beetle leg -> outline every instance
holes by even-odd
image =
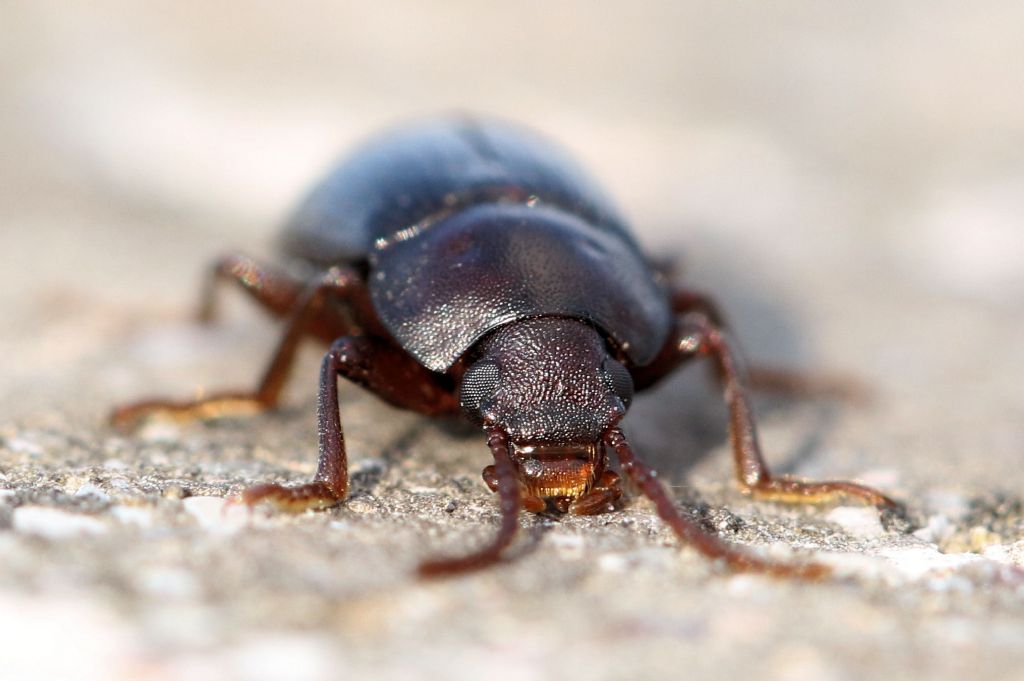
[[[826,503],[837,499],[855,497],[874,505],[893,508],[898,505],[883,494],[869,487],[846,481],[808,482],[783,477],[778,478],[771,475],[761,451],[750,404],[744,383],[745,375],[723,331],[702,314],[694,313],[681,319],[670,342],[681,356],[706,356],[712,359],[716,372],[723,387],[725,399],[729,412],[729,437],[733,450],[737,478],[743,489],[758,498],[791,503]]]
[[[317,471],[312,482],[297,486],[286,486],[275,483],[255,485],[243,491],[241,501],[250,506],[263,502],[271,503],[280,510],[295,512],[332,506],[343,500],[348,494],[347,458],[340,416],[338,394],[338,376],[342,376],[397,405],[427,413],[441,413],[454,409],[457,403],[453,393],[435,381],[433,375],[388,341],[374,337],[346,336],[335,341],[322,360],[317,408],[319,441],[319,458]]]
[[[320,386],[317,405],[319,428],[319,457],[318,466],[313,482],[289,488],[274,482],[252,486],[243,491],[241,501],[250,506],[266,501],[283,510],[295,512],[332,506],[345,498],[348,492],[347,458],[339,410],[337,381],[339,374],[358,382],[365,382],[368,371],[367,363],[360,347],[362,339],[346,337],[335,342],[322,359],[320,374]]]
[[[667,491],[656,478],[656,474],[635,456],[620,428],[612,427],[604,434],[605,443],[617,453],[623,471],[638,489],[653,502],[657,513],[671,528],[678,537],[704,555],[714,560],[721,560],[733,569],[762,572],[778,576],[817,579],[827,576],[830,571],[828,567],[817,563],[778,563],[758,558],[727,542],[703,528],[699,523],[680,514]]]
[[[204,323],[212,321],[216,313],[216,291],[220,282],[233,282],[253,298],[262,307],[279,317],[285,317],[294,309],[306,287],[304,282],[279,268],[259,263],[250,257],[243,254],[232,254],[221,257],[213,263],[203,283],[198,314],[199,320]]]
[[[224,391],[193,401],[177,401],[162,399],[145,400],[122,406],[114,411],[110,418],[111,424],[120,430],[129,430],[145,417],[157,413],[181,421],[211,418],[227,415],[262,411],[276,406],[285,383],[290,373],[300,342],[317,322],[325,300],[331,297],[346,302],[360,300],[366,296],[364,283],[353,270],[333,268],[308,286],[295,304],[284,334],[257,388],[253,391]]]
[[[488,432],[487,443],[495,460],[495,473],[500,501],[501,525],[498,534],[491,543],[476,551],[467,555],[455,558],[443,558],[424,561],[419,566],[418,571],[420,575],[429,577],[454,575],[483,568],[498,562],[503,552],[512,542],[518,529],[518,515],[521,504],[519,484],[511,458],[508,436],[503,431],[495,429]]]
[[[837,399],[859,404],[869,401],[871,391],[855,378],[850,376],[824,373],[806,373],[790,369],[755,364],[747,367],[745,384],[752,390],[770,392],[795,398],[806,399],[820,398]],[[683,289],[672,292],[671,307],[677,316],[696,313],[703,315],[711,325],[721,330],[729,328],[724,316],[712,298],[702,292]],[[667,343],[659,355],[649,366],[634,370],[634,384],[638,390],[648,387],[659,381],[692,356],[682,355]]]
[[[633,368],[631,372],[635,388],[638,391],[648,388],[669,375],[678,367],[693,358],[692,354],[680,353],[670,338],[652,361],[644,367]],[[680,289],[673,291],[670,302],[672,311],[678,316],[690,313],[699,313],[703,315],[719,328],[726,328],[724,318],[715,302],[708,296],[700,292]]]

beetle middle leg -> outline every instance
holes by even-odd
[[[847,375],[815,372],[811,373],[785,368],[760,364],[751,364],[746,367],[745,384],[751,389],[801,399],[825,398],[842,400],[854,403],[869,402],[871,391],[855,378]],[[723,331],[729,328],[726,318],[713,298],[702,292],[686,289],[676,289],[671,296],[671,308],[676,315],[701,314],[715,327]],[[650,365],[634,372],[634,382],[638,390],[648,387],[663,378],[681,362],[679,356],[667,345],[660,356]]]
[[[247,255],[236,253],[226,255],[217,259],[210,268],[203,283],[197,317],[203,324],[212,321],[216,312],[216,294],[218,286],[221,282],[232,282],[251,297],[262,307],[278,317],[287,317],[295,308],[299,302],[306,287],[304,282],[278,267],[260,263]]]
[[[110,417],[111,424],[121,430],[128,430],[150,415],[158,414],[180,421],[185,421],[261,411],[275,407],[291,370],[301,340],[306,336],[316,332],[327,323],[323,315],[324,303],[329,299],[338,300],[347,305],[359,306],[366,296],[364,283],[355,271],[333,267],[304,289],[294,300],[286,330],[257,388],[249,391],[222,391],[197,400],[180,401],[161,399],[145,400],[125,405],[115,410]],[[279,304],[282,309],[290,295],[284,290],[284,286],[279,279],[275,285],[263,288],[258,295],[269,308]],[[346,325],[335,318],[332,325],[335,330]],[[239,282],[246,277],[239,276]]]
[[[857,483],[841,481],[810,482],[784,477],[776,477],[771,474],[761,451],[757,431],[745,385],[745,374],[722,328],[700,313],[692,313],[678,319],[676,327],[665,349],[678,363],[693,357],[704,356],[712,360],[723,390],[729,413],[729,437],[733,451],[737,478],[743,489],[758,498],[791,503],[826,503],[837,499],[854,497],[881,507],[896,508],[897,504],[879,491]]]

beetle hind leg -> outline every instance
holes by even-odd
[[[681,360],[696,356],[705,356],[711,359],[723,390],[729,413],[729,438],[733,452],[737,479],[742,488],[756,498],[780,502],[821,504],[850,498],[885,508],[898,508],[897,503],[877,490],[854,482],[840,481],[811,482],[772,475],[762,454],[752,410],[745,385],[745,374],[723,330],[704,314],[692,313],[681,318],[667,348]]]

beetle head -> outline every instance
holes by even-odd
[[[594,328],[579,320],[549,317],[518,321],[504,326],[484,341],[464,374],[461,387],[461,407],[471,419],[489,428],[500,428],[509,435],[512,456],[524,494],[559,508],[585,494],[604,470],[607,459],[601,439],[602,434],[622,418],[632,398],[633,388],[630,372],[610,354],[604,338]]]

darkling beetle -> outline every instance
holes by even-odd
[[[619,425],[636,391],[646,389],[690,359],[704,355],[712,361],[728,406],[730,438],[740,487],[757,498],[812,504],[850,496],[886,508],[896,504],[876,490],[850,482],[806,482],[770,475],[761,452],[747,391],[754,382],[800,392],[815,388],[811,379],[742,369],[714,303],[697,292],[669,287],[666,276],[645,257],[612,204],[577,165],[547,140],[519,127],[491,120],[442,119],[397,129],[367,142],[314,188],[283,231],[283,254],[306,269],[305,275],[233,254],[216,262],[204,290],[201,319],[211,319],[217,281],[233,281],[273,314],[287,320],[285,333],[257,390],[219,393],[194,401],[145,400],[116,409],[112,424],[126,430],[153,413],[185,420],[275,408],[301,339],[310,335],[331,344],[322,362],[318,402],[319,464],[313,482],[294,487],[263,483],[244,490],[241,499],[249,505],[264,501],[289,511],[326,508],[344,501],[348,491],[347,459],[339,413],[337,377],[342,375],[395,405],[434,417],[461,412],[482,428],[495,463],[483,470],[484,481],[500,497],[501,527],[494,541],[472,554],[421,563],[422,575],[453,574],[497,562],[516,534],[520,507],[535,512],[594,514],[613,510],[620,497],[619,476],[609,468],[609,451],[614,451],[623,472],[683,541],[733,567],[812,579],[828,572],[819,563],[781,563],[758,558],[717,537],[678,510],[654,472],[636,457]]]

